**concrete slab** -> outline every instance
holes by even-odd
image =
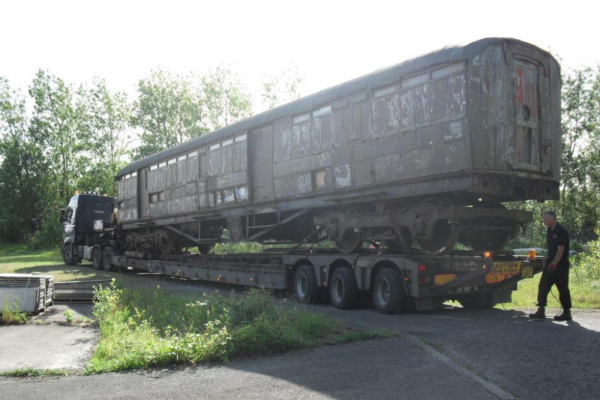
[[[36,317],[34,321],[44,323],[66,323],[67,321],[64,313],[68,311],[72,314],[73,321],[77,321],[81,319],[92,319],[93,305],[92,303],[77,303],[57,304],[55,303],[49,310]]]
[[[25,368],[44,369],[66,369],[71,370],[83,368],[91,356],[97,340],[97,330],[92,327],[82,327],[51,324],[47,325],[30,324],[26,325],[0,326],[0,373]]]

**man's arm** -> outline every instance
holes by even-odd
[[[558,263],[562,257],[564,253],[565,247],[564,245],[560,245],[562,246],[558,246],[558,249],[556,254],[553,260],[549,266],[548,267],[549,270],[555,270],[557,266]]]

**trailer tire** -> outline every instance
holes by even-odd
[[[492,293],[482,292],[476,293],[471,293],[464,295],[458,299],[464,309],[469,310],[479,310],[490,309],[495,305],[492,301]]]
[[[92,262],[93,266],[96,270],[100,270],[103,269],[103,264],[102,249],[99,247],[94,247],[92,253]]]
[[[332,304],[339,309],[352,309],[356,307],[359,299],[359,291],[352,267],[337,267],[333,273],[329,285],[330,299]]]
[[[66,265],[76,265],[77,263],[77,259],[75,258],[73,244],[66,244],[63,248],[62,254],[63,260]]]
[[[314,269],[310,264],[303,264],[298,267],[294,275],[293,290],[294,297],[302,304],[316,304],[319,300],[321,289],[319,288]]]
[[[113,251],[111,247],[105,247],[102,252],[102,264],[103,270],[108,271],[114,270],[113,269],[112,261],[113,255]]]
[[[395,267],[385,267],[378,271],[373,282],[372,296],[374,308],[379,312],[383,314],[397,314],[406,311],[408,304],[408,299],[404,287],[400,271]]]

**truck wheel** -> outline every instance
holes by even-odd
[[[103,264],[102,249],[99,247],[95,247],[92,252],[92,259],[93,267],[98,270],[102,269],[103,268]]]
[[[353,270],[349,267],[338,267],[333,273],[329,285],[331,303],[338,309],[351,309],[356,307],[359,297],[359,291]]]
[[[373,285],[372,294],[373,304],[376,310],[383,314],[396,314],[405,311],[408,303],[400,271],[396,268],[385,267],[377,272]]]
[[[492,302],[492,293],[481,292],[479,293],[471,293],[464,295],[458,299],[464,309],[471,310],[476,310],[491,309],[494,305]]]
[[[107,247],[103,249],[102,254],[102,264],[103,270],[107,271],[111,271],[113,268],[112,261],[113,255],[113,251],[111,247]]]
[[[72,244],[68,244],[63,247],[62,257],[63,255],[63,260],[66,265],[75,265],[77,264],[77,260],[74,254],[74,249]]]
[[[310,265],[305,264],[298,267],[294,276],[293,289],[293,293],[298,302],[305,304],[313,304],[318,302],[320,295],[320,287],[319,289],[314,268]]]

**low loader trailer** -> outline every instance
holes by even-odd
[[[518,256],[508,252],[494,256],[465,251],[457,251],[445,256],[410,256],[387,253],[369,249],[353,254],[343,254],[330,249],[321,249],[286,251],[280,248],[280,252],[212,255],[188,254],[165,256],[130,252],[112,256],[110,269],[119,270],[127,268],[176,276],[184,278],[279,290],[289,290],[300,303],[319,303],[330,302],[338,309],[351,309],[356,307],[361,295],[370,295],[375,309],[385,315],[418,310],[420,311],[438,309],[446,300],[457,300],[466,309],[483,309],[511,301],[511,295],[520,280],[530,278],[542,270],[544,261],[541,257],[530,256]]]
[[[332,248],[317,248],[305,247],[268,249],[260,253],[230,254],[159,254],[141,251],[126,251],[119,225],[114,223],[114,198],[87,194],[76,194],[71,200],[67,210],[62,210],[61,217],[65,227],[62,253],[65,264],[76,265],[84,259],[92,261],[94,268],[117,271],[129,268],[191,279],[289,291],[301,303],[331,303],[342,310],[356,308],[361,297],[370,296],[377,311],[387,315],[416,310],[433,310],[449,300],[459,301],[465,309],[483,309],[511,301],[511,295],[520,280],[532,277],[543,269],[545,260],[531,252],[526,256],[516,255],[509,251],[488,252],[455,250],[445,255],[425,255],[415,249],[409,254],[401,254],[386,248],[362,248],[353,253],[344,253]]]

